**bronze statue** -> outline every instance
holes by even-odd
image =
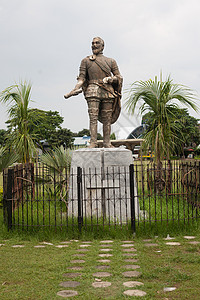
[[[94,148],[97,147],[97,119],[103,124],[103,147],[108,148],[112,147],[110,141],[111,125],[116,121],[119,116],[121,108],[120,100],[121,100],[122,77],[119,71],[116,61],[112,58],[108,58],[103,55],[104,41],[99,37],[95,37],[92,42],[92,49],[93,55],[88,56],[81,61],[80,70],[77,83],[74,89],[69,93],[63,96],[65,99],[77,95],[83,91],[85,97],[87,101],[90,121],[90,133],[91,137],[90,144],[90,148]]]

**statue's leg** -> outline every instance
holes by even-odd
[[[103,147],[108,148],[109,148],[113,147],[111,143],[110,142],[111,127],[112,111],[113,102],[112,100],[108,100],[104,99],[102,102],[102,107],[101,112],[103,127]]]
[[[99,109],[99,104],[100,100],[95,98],[89,98],[91,99],[87,99],[88,106],[88,110],[90,122],[90,136],[91,134],[90,144],[89,148],[96,148],[97,146],[97,124]]]

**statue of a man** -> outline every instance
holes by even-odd
[[[93,55],[88,56],[81,61],[80,70],[77,83],[74,89],[69,93],[63,96],[67,99],[72,96],[77,95],[83,91],[85,97],[87,101],[90,124],[90,133],[91,137],[90,144],[90,148],[94,148],[97,147],[97,121],[99,120],[103,125],[103,147],[108,148],[112,147],[110,142],[111,126],[117,119],[120,113],[121,107],[120,101],[121,97],[122,77],[119,71],[116,61],[103,55],[104,41],[99,37],[95,37],[92,42],[92,49]]]

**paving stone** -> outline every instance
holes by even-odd
[[[60,291],[56,294],[59,296],[67,298],[68,297],[77,296],[78,294],[78,292],[77,291],[69,290],[62,290],[64,291]]]
[[[84,257],[85,255],[86,254],[79,253],[77,254],[73,254],[74,257]]]
[[[146,294],[146,292],[139,290],[135,290],[137,289],[133,290],[128,290],[124,291],[124,294],[128,296],[145,296]]]
[[[41,242],[41,244],[48,245],[53,245],[53,243],[47,242]]]
[[[11,247],[16,248],[21,248],[25,246],[23,245],[14,245]]]
[[[122,243],[133,243],[135,241],[122,241]]]
[[[166,292],[170,292],[176,290],[176,287],[167,287],[163,289],[165,293]]]
[[[127,281],[129,282],[124,282],[123,285],[130,288],[133,287],[140,286],[144,285],[144,283],[136,281]]]
[[[138,255],[135,253],[125,253],[121,255],[124,255],[122,256],[129,257],[133,257]]]
[[[141,272],[135,271],[129,271],[121,273],[125,276],[123,277],[139,277],[141,274]]]
[[[92,286],[96,288],[103,288],[111,286],[111,283],[110,282],[106,282],[100,281],[102,282],[96,282],[92,283]]]
[[[34,246],[34,248],[45,248],[45,246],[43,245],[38,245]]]
[[[74,281],[63,281],[65,282],[61,282],[59,285],[59,286],[66,287],[76,287],[80,285],[80,282]]]
[[[101,245],[99,246],[101,247],[112,247],[112,244],[103,244]]]
[[[184,236],[185,239],[195,239],[197,237],[193,236]]]
[[[135,245],[133,244],[123,244],[120,246],[125,247],[131,247]]]
[[[0,244],[0,246],[4,246],[6,244]]]
[[[92,246],[90,245],[86,244],[84,245],[80,245],[80,248],[86,248]]]
[[[85,260],[71,260],[70,263],[85,263]]]
[[[78,249],[75,251],[80,252],[88,252],[90,250],[86,249]]]
[[[96,268],[102,270],[109,269],[111,267],[106,265],[102,265],[100,266],[96,266]]]
[[[70,242],[79,242],[79,240],[77,240],[73,239],[75,240],[70,240]]]
[[[92,276],[97,277],[101,277],[99,278],[104,277],[110,277],[112,274],[108,272],[97,272],[92,274],[94,275]]]
[[[122,249],[122,251],[127,252],[134,252],[138,251],[134,248],[129,248],[131,249]]]
[[[187,243],[194,245],[200,244],[200,242],[196,241],[192,241]]]
[[[83,245],[84,243],[87,244],[89,243],[89,244],[93,242],[90,241],[82,241]]]
[[[99,254],[99,257],[110,257],[114,255],[111,254]]]
[[[74,267],[68,267],[67,269],[79,271],[83,269],[83,267],[76,266]]]
[[[140,268],[140,266],[138,265],[125,265],[124,268],[129,269],[135,269],[133,270]]]
[[[182,245],[178,242],[167,242],[166,245],[177,246]]]
[[[111,249],[103,248],[105,249],[100,249],[100,251],[105,252],[109,252],[113,250]]]
[[[139,261],[136,259],[125,259],[124,262],[128,262],[135,263]]]
[[[54,247],[58,248],[65,248],[69,246],[67,245],[58,245]]]
[[[151,239],[144,239],[143,242],[151,242],[153,240]]]
[[[72,242],[68,241],[62,241],[64,242],[60,242],[60,244],[70,244]]]
[[[111,240],[102,240],[104,241],[100,241],[100,243],[106,243],[104,244],[113,243],[113,241]]]
[[[147,247],[154,247],[159,245],[156,243],[145,243],[147,244],[143,244]]]
[[[111,261],[108,259],[103,259],[101,260],[97,260],[98,262],[103,263],[109,263]]]
[[[64,273],[63,275],[64,277],[73,278],[83,275],[80,273]]]

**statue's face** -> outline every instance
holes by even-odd
[[[93,54],[97,55],[98,54],[103,52],[103,46],[101,40],[97,39],[99,38],[94,38],[92,42],[92,50]]]

